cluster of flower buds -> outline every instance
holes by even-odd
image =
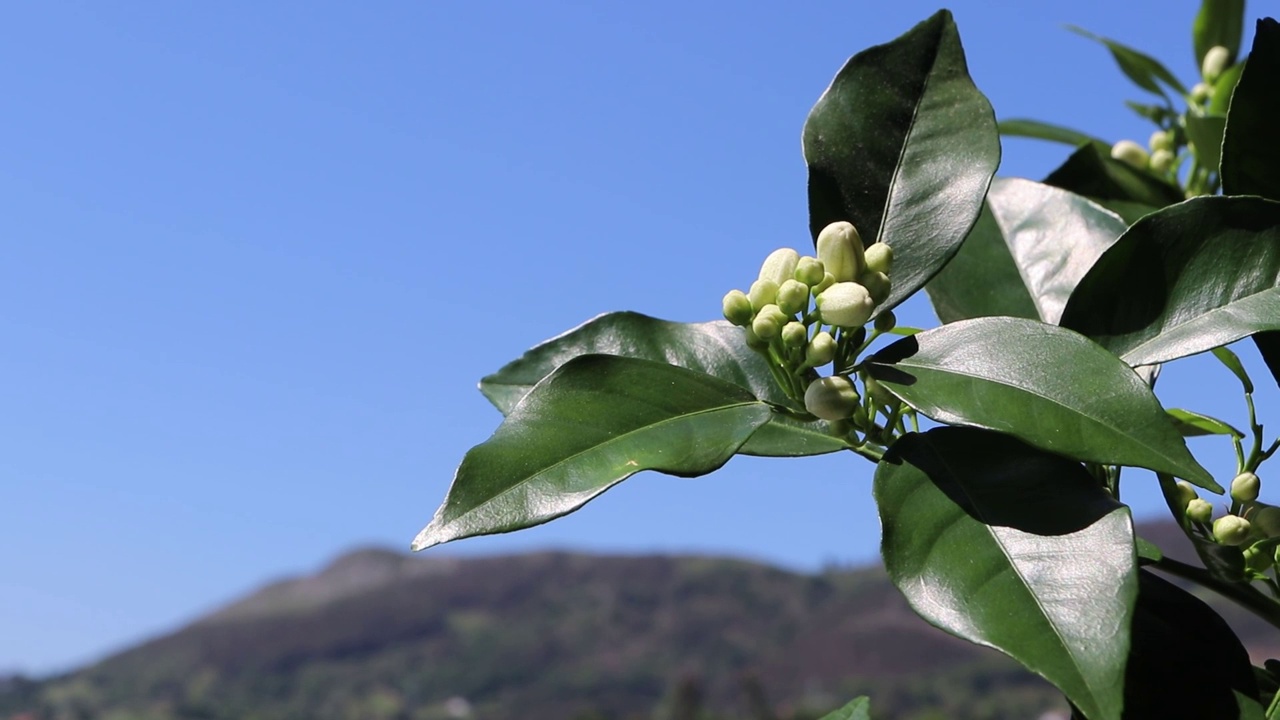
[[[816,256],[803,256],[790,248],[777,249],[767,257],[756,280],[747,291],[731,290],[723,299],[723,317],[746,330],[748,344],[767,357],[779,383],[792,399],[802,400],[810,414],[829,421],[852,419],[864,403],[849,373],[866,337],[864,326],[889,295],[893,249],[881,242],[866,248],[853,224],[841,220],[824,227],[816,241]],[[892,330],[895,321],[891,311],[876,317],[876,333]],[[828,365],[835,365],[831,377],[821,377],[818,370]]]
[[[1280,508],[1258,502],[1261,481],[1254,472],[1246,471],[1238,474],[1231,482],[1229,492],[1231,503],[1231,511],[1214,520],[1214,508],[1210,502],[1199,497],[1194,487],[1183,481],[1176,482],[1174,499],[1181,507],[1186,521],[1206,532],[1206,536],[1219,544],[1241,548],[1248,568],[1256,573],[1264,572],[1278,562],[1276,538],[1280,538]]]

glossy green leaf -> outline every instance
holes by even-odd
[[[803,144],[809,171],[810,227],[814,237],[830,222],[846,220],[856,225],[865,243],[885,242],[895,249],[895,267],[890,295],[877,309],[878,314],[890,309],[920,288],[951,259],[977,218],[987,189],[999,161],[1000,149],[993,109],[970,79],[957,30],[949,12],[941,11],[894,41],[865,50],[850,59],[812,109],[804,127]]]
[[[1269,371],[1278,384],[1280,384],[1280,332],[1274,331],[1267,331],[1253,334],[1252,338]]]
[[[1185,120],[1185,128],[1189,141],[1194,144],[1197,157],[1201,165],[1213,171],[1217,171],[1221,162],[1222,154],[1222,147],[1226,122],[1226,116],[1205,115],[1201,116],[1188,114]]]
[[[824,716],[819,720],[870,720],[870,700],[866,697],[860,697],[851,701],[844,706]]]
[[[538,383],[508,415],[490,439],[466,453],[443,504],[412,545],[417,550],[464,537],[512,531],[545,522],[571,512],[630,475],[647,469],[684,477],[706,474],[722,466],[758,428],[767,422],[772,410],[741,387],[710,376],[659,362],[606,355],[584,355],[568,361]]]
[[[1139,562],[1148,564],[1158,562],[1164,558],[1163,554],[1159,547],[1152,543],[1140,537],[1135,537],[1135,545]]]
[[[1005,652],[1061,689],[1091,720],[1121,717],[1124,669],[1129,647],[1128,630],[1137,588],[1136,558],[1132,523],[1127,508],[1113,500],[1078,463],[1030,447],[1006,435],[970,428],[938,428],[923,434],[909,434],[896,443],[877,468],[873,487],[882,523],[882,552],[888,574],[919,616],[952,634]]]
[[[998,122],[999,133],[1004,136],[1029,138],[1061,143],[1073,146],[1078,146],[1086,143],[1103,141],[1086,134],[1069,128],[1030,119],[1009,119]]]
[[[1128,227],[1147,215],[1154,212],[1160,208],[1140,203],[1120,200],[1108,200],[1095,198],[1091,201],[1121,217]]]
[[[1171,72],[1166,69],[1160,62],[1145,54],[1112,40],[1094,34],[1076,26],[1068,26],[1067,29],[1075,33],[1103,44],[1110,52],[1123,73],[1133,82],[1143,89],[1158,95],[1166,96],[1160,82],[1181,94],[1186,94],[1186,89]]]
[[[995,179],[987,196],[985,211],[952,261],[925,287],[939,319],[945,322],[984,316],[1005,316],[1024,317],[1056,324],[1073,289],[1103,251],[1125,231],[1127,224],[1114,214],[1073,193],[1027,180]]]
[[[745,388],[757,398],[776,405],[801,409],[782,392],[775,382],[763,357],[746,346],[744,331],[723,321],[691,324],[665,321],[632,312],[616,312],[599,316],[572,330],[538,345],[480,382],[480,390],[505,416],[541,380],[570,359],[587,354],[605,354],[659,361],[710,375]],[[744,454],[770,456],[799,456],[829,453],[848,447],[845,443],[829,434],[825,421],[806,422],[777,412],[769,426],[753,437],[740,451]]]
[[[1146,172],[1134,168],[1110,157],[1109,148],[1094,143],[1079,148],[1058,168],[1044,179],[1044,183],[1084,196],[1104,204],[1108,201],[1121,201],[1140,204],[1157,208],[1180,202],[1184,199],[1183,192],[1178,188]]]
[[[1193,24],[1193,43],[1197,68],[1201,67],[1205,56],[1211,47],[1220,46],[1227,48],[1232,63],[1237,57],[1242,39],[1244,19],[1245,0],[1203,0]]]
[[[1198,197],[1149,216],[1132,226],[1099,260],[1079,283],[1064,312],[1061,324],[1087,335],[1134,366],[1163,362],[1209,350],[1261,331],[1280,329],[1280,203],[1254,197]]]
[[[1202,487],[1221,491],[1208,472],[1194,460],[1147,384],[1120,360],[1076,332],[1022,318],[995,317],[960,321],[898,341],[867,359],[867,369],[882,385],[919,412],[939,422],[991,429],[1008,433],[1036,447],[1083,461],[1143,467],[1176,475]]]
[[[1192,544],[1204,567],[1217,577],[1228,582],[1244,582],[1247,576],[1242,550],[1238,547],[1219,544],[1210,539],[1204,538],[1197,534],[1190,535]]]
[[[1212,354],[1231,372],[1235,375],[1240,382],[1245,393],[1254,393],[1254,387],[1251,379],[1237,355],[1229,349],[1225,347],[1217,347],[1212,350]]]
[[[1201,600],[1148,571],[1139,571],[1139,591],[1133,619],[1130,657],[1124,673],[1125,695],[1125,718],[1144,720],[1151,718],[1257,718],[1248,704],[1257,702],[1258,691],[1247,651],[1223,619]]]
[[[1249,60],[1234,91],[1228,113],[1222,160],[1222,184],[1224,195],[1257,195],[1280,201],[1280,23],[1268,17],[1258,22]]]
[[[1243,434],[1237,429],[1225,422],[1209,416],[1179,408],[1171,408],[1166,411],[1173,422],[1174,426],[1183,437],[1192,437],[1214,435],[1220,435],[1233,436],[1242,438]]]

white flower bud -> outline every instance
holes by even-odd
[[[1111,157],[1140,170],[1146,169],[1149,159],[1147,151],[1139,144],[1131,140],[1121,140],[1114,144],[1111,150]]]
[[[807,366],[816,368],[828,364],[834,359],[837,347],[834,337],[828,331],[821,331],[816,334],[810,342],[806,350],[805,362]]]
[[[1201,105],[1208,101],[1212,94],[1212,87],[1204,82],[1199,82],[1191,90],[1189,94],[1189,99],[1192,104]]]
[[[809,287],[815,286],[822,282],[826,273],[822,262],[815,257],[809,256],[804,256],[799,259],[794,275],[794,278]]]
[[[763,263],[759,275],[759,280],[769,280],[779,287],[788,280],[792,279],[798,263],[799,255],[796,250],[789,248],[781,248],[772,252]]]
[[[1156,130],[1151,134],[1148,145],[1152,151],[1166,150],[1172,151],[1175,146],[1173,133],[1168,131],[1160,130]]]
[[[857,282],[865,287],[876,305],[887,299],[890,293],[891,285],[889,277],[883,272],[864,272]]]
[[[1152,170],[1162,173],[1168,172],[1173,166],[1176,159],[1174,154],[1170,151],[1165,149],[1159,149],[1152,153],[1150,160],[1150,166]]]
[[[1227,515],[1220,518],[1213,523],[1213,536],[1220,544],[1234,546],[1242,545],[1248,541],[1251,529],[1251,525],[1249,521],[1241,517],[1233,515]]]
[[[822,261],[825,271],[833,276],[837,282],[851,282],[860,275],[864,267],[863,254],[864,250],[860,236],[852,224],[844,221],[828,224],[820,233],[816,242],[818,259]]]
[[[811,383],[806,390],[804,400],[806,410],[818,418],[829,421],[836,421],[850,418],[860,402],[860,398],[853,384],[848,377],[841,376],[819,378]]]
[[[752,307],[758,314],[765,306],[776,303],[779,285],[770,280],[758,280],[753,282],[747,294]]]
[[[1260,481],[1257,475],[1251,472],[1242,472],[1234,478],[1230,486],[1230,495],[1234,501],[1245,503],[1250,503],[1257,500],[1260,490]]]
[[[864,256],[867,271],[890,274],[893,260],[893,250],[887,243],[875,243],[866,249]]]
[[[763,307],[753,320],[751,326],[756,335],[762,340],[769,341],[779,336],[782,328],[790,319],[775,305],[770,304]]]
[[[1225,46],[1214,46],[1207,51],[1202,62],[1202,77],[1207,84],[1213,85],[1227,67],[1230,60],[1230,51]]]
[[[747,295],[741,291],[734,289],[725,295],[722,302],[724,318],[735,325],[744,327],[750,324],[754,314],[753,308]]]
[[[782,283],[777,294],[777,304],[786,315],[794,315],[806,309],[808,304],[809,296],[809,288],[803,283],[794,279],[789,279]]]
[[[814,300],[823,323],[839,327],[854,328],[864,325],[869,319],[874,310],[875,304],[866,288],[859,284],[851,282],[839,282],[822,291]]]

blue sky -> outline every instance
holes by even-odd
[[[34,3],[10,8],[0,26],[0,83],[6,95],[0,163],[5,259],[0,265],[0,398],[0,546],[0,671],[55,672],[171,628],[279,576],[314,570],[345,549],[372,544],[404,548],[430,517],[465,450],[488,437],[500,420],[474,383],[531,345],[607,310],[630,309],[681,322],[713,319],[724,291],[749,284],[765,254],[778,246],[809,247],[800,129],[808,110],[849,54],[898,35],[937,9],[932,3],[603,3],[550,1],[535,3]],[[867,463],[848,455],[791,461],[739,458],[708,479],[638,475],[574,515],[528,532],[461,542],[433,552],[490,553],[561,547],[601,551],[691,551],[748,556],[802,569],[874,560],[879,539]],[[1103,137],[1145,140],[1151,129],[1121,105],[1131,91],[1102,49],[1060,28],[1072,22],[1148,50],[1194,83],[1189,27],[1196,2],[1033,3],[985,0],[952,3],[974,77],[1001,116],[1053,119]],[[1166,370],[1161,398],[1242,424],[1241,403],[1230,375],[1197,357]],[[1063,146],[1007,141],[1001,175],[1040,178],[1067,154]],[[1141,515],[1160,510],[1152,478],[1134,472],[1126,490]],[[1199,440],[1192,447],[1220,477],[1233,471],[1227,446]],[[906,324],[936,325],[925,303],[910,302],[899,315]],[[1266,374],[1248,344],[1238,348],[1261,382]],[[1266,380],[1261,406],[1275,408],[1274,385]]]

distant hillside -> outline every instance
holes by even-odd
[[[0,681],[0,718],[139,720],[190,718],[250,720],[427,720],[468,717],[483,720],[628,720],[811,719],[856,694],[871,693],[878,718],[1037,718],[1064,705],[1052,689],[994,652],[946,636],[915,617],[879,568],[804,575],[739,560],[660,556],[626,557],[552,553],[472,559],[410,557],[383,550],[364,550],[343,556],[314,576],[276,583],[171,635],[161,637],[78,672],[45,682]]]

